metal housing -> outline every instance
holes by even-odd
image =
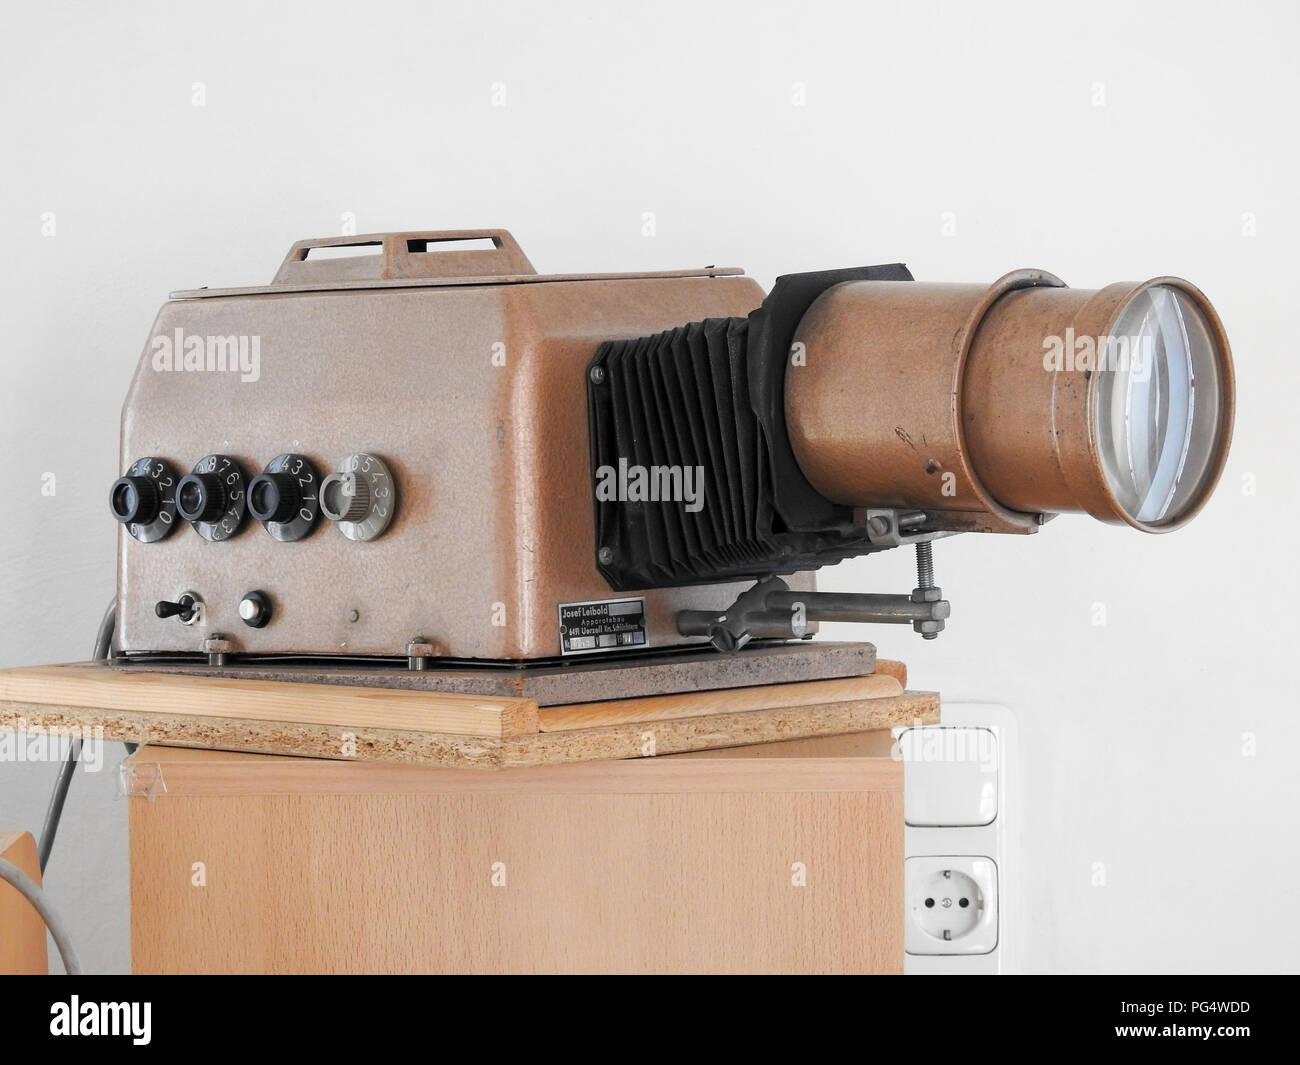
[[[584,373],[598,345],[607,339],[640,336],[704,317],[745,315],[760,304],[763,290],[738,270],[710,268],[649,274],[541,276],[534,273],[508,232],[482,230],[366,236],[296,243],[271,286],[177,293],[159,312],[123,406],[120,468],[147,454],[167,457],[182,471],[210,452],[237,458],[250,477],[281,452],[301,452],[325,472],[354,451],[380,456],[392,471],[398,494],[395,516],[383,535],[370,542],[351,541],[326,521],[298,543],[277,542],[253,521],[224,543],[209,543],[185,525],[160,542],[141,544],[120,528],[118,555],[119,645],[123,651],[199,652],[215,633],[244,653],[402,655],[417,636],[443,657],[498,660],[550,658],[559,655],[557,605],[616,597],[596,569]],[[260,374],[252,381],[231,370],[156,370],[154,338],[176,336],[260,338]],[[645,595],[650,647],[689,642],[676,632],[676,612],[732,601],[742,585],[728,584],[628,593]],[[155,616],[154,605],[189,589],[202,597],[203,617],[189,626]],[[271,597],[275,618],[262,629],[244,625],[237,614],[240,599],[253,589]],[[310,248],[338,244],[375,246],[374,256],[312,261]],[[435,251],[439,242],[488,237],[493,250]],[[811,589],[812,577],[799,575],[793,585]]]

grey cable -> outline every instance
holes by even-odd
[[[71,746],[67,760],[61,768],[49,803],[38,847],[39,869],[44,873],[50,857],[69,789],[82,751],[82,740],[75,740]],[[92,653],[92,659],[97,660],[109,657],[115,628],[116,598],[109,603],[100,623]],[[133,745],[128,745],[128,753],[134,753]]]
[[[81,754],[83,741],[79,739],[73,741],[68,756],[60,770],[48,805],[38,847],[39,869],[44,873],[49,860],[68,792]]]
[[[106,659],[110,656],[113,635],[115,630],[116,610],[117,603],[115,597],[109,603],[103,615],[98,629],[92,654],[92,660]]]
[[[25,896],[41,917],[53,938],[68,975],[82,975],[80,963],[73,947],[65,925],[52,907],[44,890],[20,868],[7,860],[0,858],[0,880],[5,880]]]

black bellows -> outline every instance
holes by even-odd
[[[616,589],[711,582],[723,575],[746,576],[767,570],[781,551],[772,534],[770,467],[748,392],[746,346],[749,322],[742,318],[718,318],[690,324],[648,337],[603,343],[590,367],[589,407],[593,438],[599,564]]]
[[[818,568],[874,549],[851,509],[826,500],[804,479],[790,446],[784,418],[784,381],[791,344],[801,318],[818,296],[832,285],[857,280],[908,281],[912,275],[900,264],[783,275],[751,316],[705,319],[646,337],[605,341],[588,365],[588,399],[598,567],[613,589],[620,591],[758,578]]]

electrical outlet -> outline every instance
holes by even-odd
[[[1018,731],[1014,713],[999,704],[943,702],[941,724],[911,726],[896,730],[896,756],[904,761],[905,868],[904,939],[904,972],[915,974],[986,974],[1019,971],[1023,938],[1022,915],[1019,908],[1020,857],[1019,828],[1022,796],[1018,758]]]
[[[905,880],[908,920],[905,936],[905,948],[908,953],[921,955],[986,954],[995,949],[998,941],[997,868],[993,861],[984,857],[952,856],[927,856],[907,858]]]

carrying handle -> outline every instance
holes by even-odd
[[[338,281],[354,281],[414,278],[458,278],[533,275],[537,273],[511,234],[503,229],[398,232],[301,240],[291,247],[271,284],[293,284]],[[491,241],[491,248],[462,246],[471,241]],[[336,254],[312,256],[325,250]]]

